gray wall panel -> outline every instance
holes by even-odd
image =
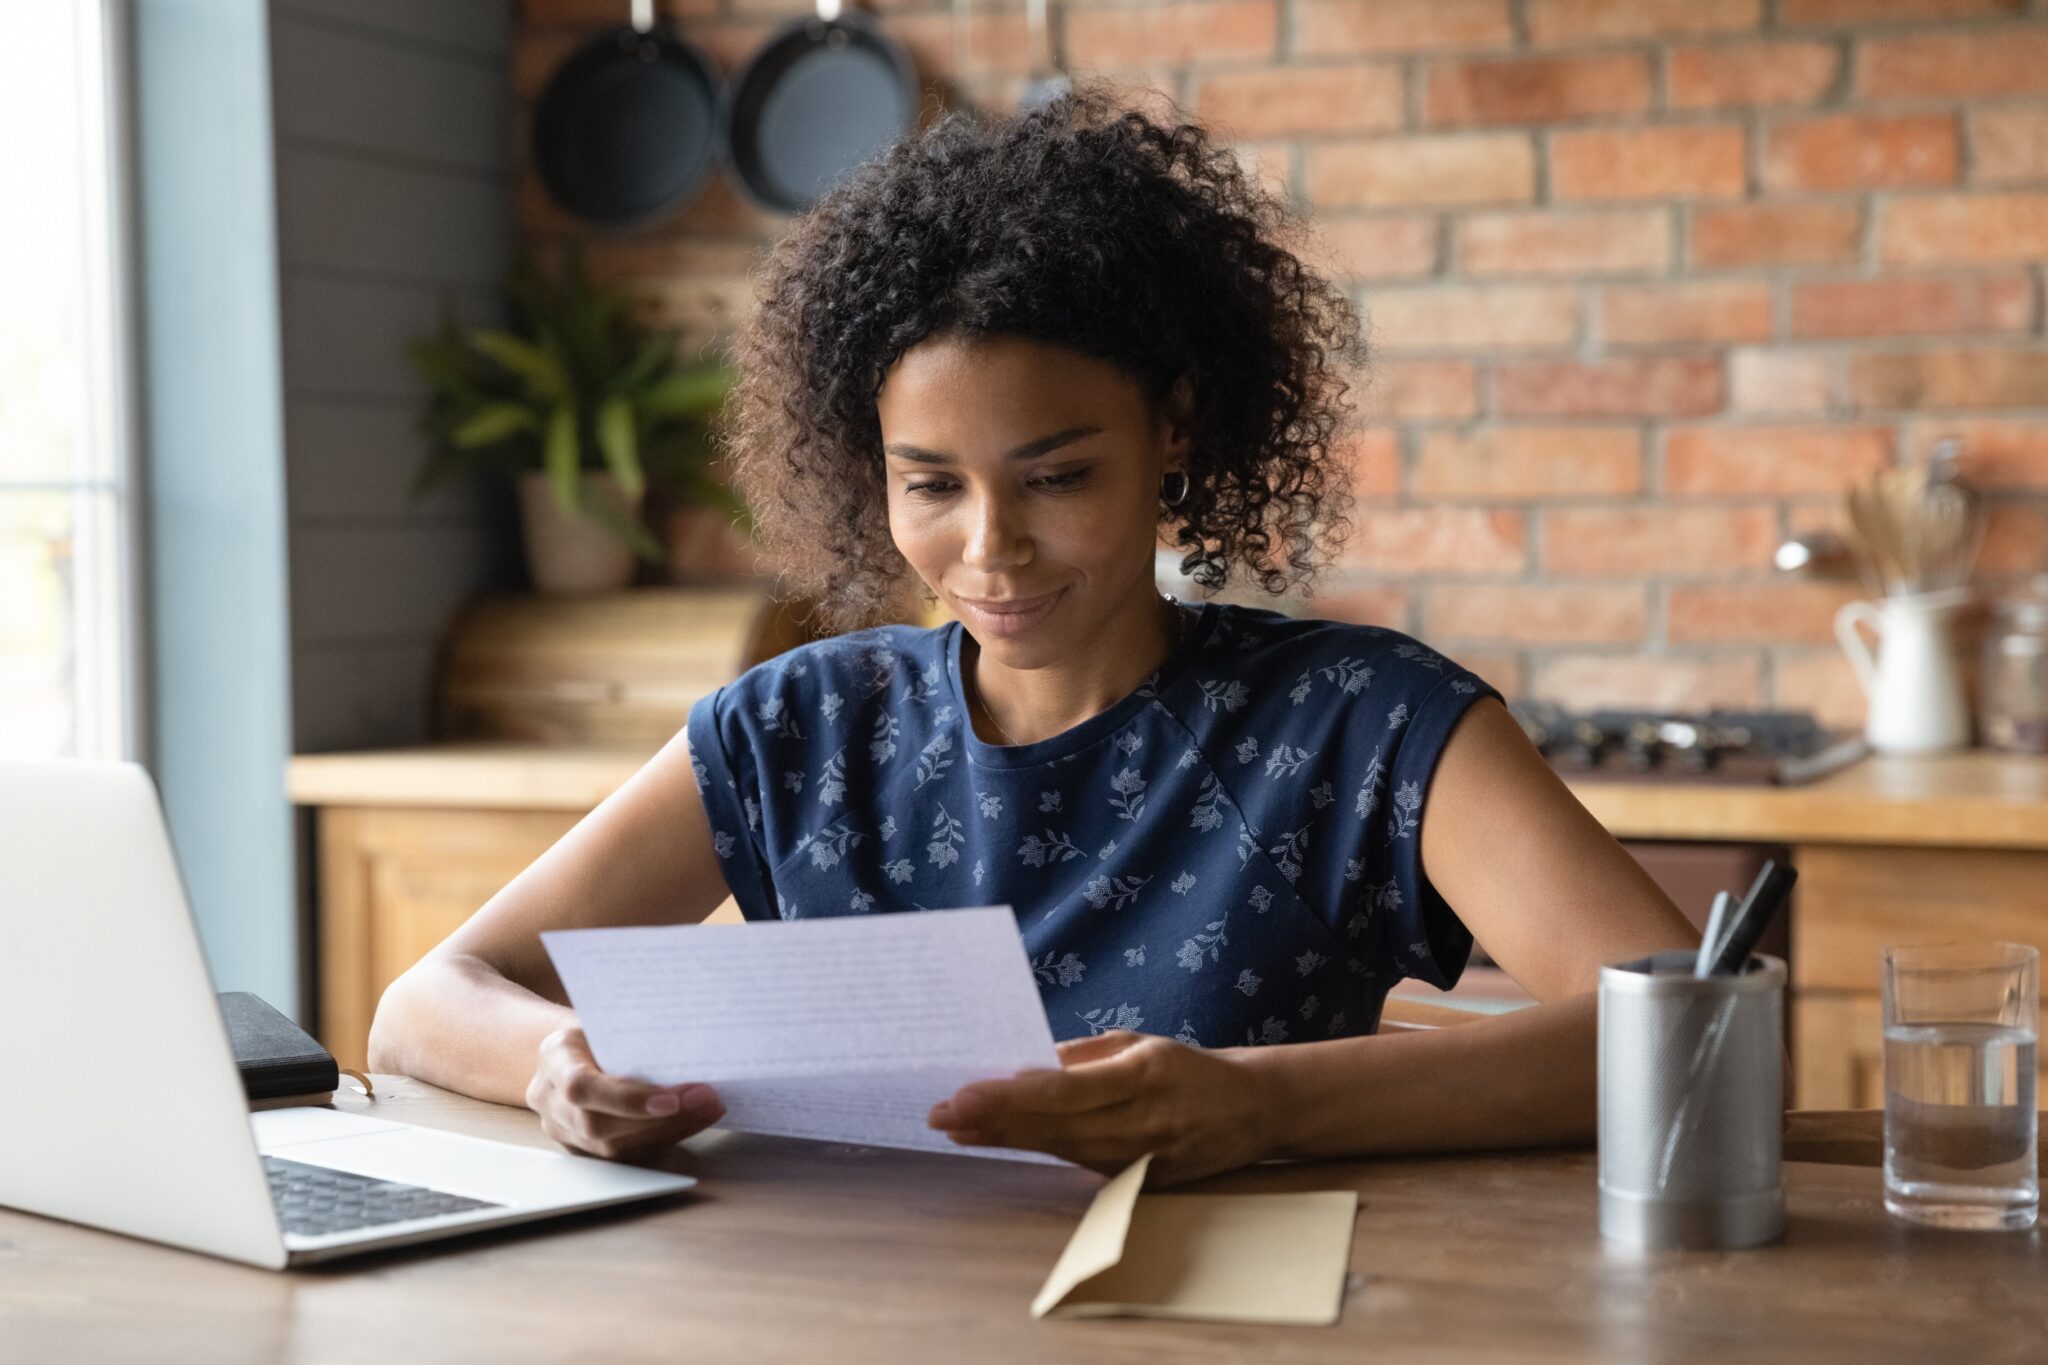
[[[428,739],[430,679],[439,643],[434,638],[384,642],[301,645],[296,651],[296,674],[309,718],[296,740],[299,753],[327,752],[422,743]]]
[[[279,137],[285,145],[311,140],[493,173],[504,173],[510,164],[512,116],[503,61],[481,62],[445,52],[412,50],[391,41],[302,20],[285,11],[279,15],[274,41],[277,69]]]
[[[404,359],[403,344],[439,325],[440,292],[429,286],[322,277],[301,272],[286,274],[283,281],[283,337],[287,394],[366,397],[418,400],[423,390]],[[464,289],[453,294],[458,321],[469,326],[495,316],[497,300],[493,293]]]
[[[512,0],[271,0],[287,496],[291,528],[292,734],[299,751],[410,744],[423,740],[433,649],[456,605],[476,591],[517,581],[516,539],[508,490],[472,482],[413,505],[405,491],[426,451],[414,425],[425,391],[403,358],[405,344],[437,327],[444,294],[467,325],[500,319],[499,289],[513,245],[509,44]]]
[[[513,239],[504,183],[456,177],[443,171],[300,147],[289,149],[279,167],[279,228],[286,270],[302,267],[360,272],[390,279],[457,283],[496,288]]]
[[[275,7],[296,16],[309,16],[435,46],[443,46],[483,57],[503,57],[510,51],[512,0],[275,0]]]
[[[310,526],[302,523],[293,528],[292,636],[295,644],[438,635],[459,603],[476,589],[476,580],[491,561],[491,530],[481,525],[467,526],[348,523]]]
[[[443,486],[413,503],[406,493],[422,459],[414,424],[418,404],[412,400],[327,399],[297,394],[286,410],[286,442],[293,455],[290,507],[294,521],[347,518],[474,522],[497,512],[478,483],[459,483]]]

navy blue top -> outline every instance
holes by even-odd
[[[1404,975],[1452,986],[1470,954],[1471,935],[1421,872],[1418,833],[1435,764],[1456,721],[1478,696],[1499,694],[1467,670],[1394,631],[1208,602],[1185,605],[1182,638],[1144,685],[1097,715],[1043,742],[991,745],[973,733],[961,680],[962,626],[884,626],[803,646],[760,664],[691,708],[687,736],[724,876],[745,917],[755,920],[1003,904],[1013,906],[1056,1039],[1123,1027],[1210,1047],[1300,1041],[1373,1032],[1386,991]]]

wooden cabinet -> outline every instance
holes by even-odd
[[[397,807],[342,807],[322,810],[318,815],[319,951],[318,1036],[343,1066],[367,1069],[366,1042],[375,1006],[385,986],[445,937],[573,826],[578,813],[557,811],[452,810]]]
[[[361,806],[324,808],[317,815],[319,991],[316,1034],[342,1066],[366,1070],[368,1031],[382,991],[543,853],[581,818],[584,811],[472,809]],[[710,916],[713,921],[739,920],[736,904],[729,898]]]
[[[2028,850],[1801,845],[1793,853],[1800,876],[1792,909],[1791,1012],[1797,1106],[1828,1109],[1881,1107],[1884,1102],[1881,992],[1882,950],[1891,945],[1958,940],[1995,940],[2031,944],[2048,956],[2048,852]]]
[[[1888,944],[1949,938],[2000,939],[2048,947],[2048,762],[2008,755],[1973,753],[1925,760],[1872,760],[1803,788],[1581,783],[1573,791],[1619,838],[1788,845],[1800,874],[1790,914],[1792,979],[1788,1010],[1797,1104],[1811,1108],[1873,1107],[1882,1104],[1882,1043],[1878,1001],[1881,949]],[[292,761],[290,791],[296,803],[317,808],[318,1032],[343,1065],[362,1067],[369,1024],[383,988],[499,890],[642,766],[645,750],[469,744],[375,753],[303,756]],[[738,918],[730,898],[712,918]]]
[[[1874,1108],[1883,1106],[1883,1059],[1880,1004],[1876,995],[1805,991],[1794,987],[1788,1010],[1793,1054],[1795,1107],[1838,1110]]]

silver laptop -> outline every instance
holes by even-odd
[[[167,835],[154,784],[137,764],[80,762],[0,763],[0,1205],[268,1267],[280,1268],[686,1190],[692,1178],[310,1106],[250,1113]]]

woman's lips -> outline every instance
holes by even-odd
[[[1027,598],[1008,598],[991,601],[962,597],[956,599],[978,632],[997,636],[1013,636],[1033,628],[1049,614],[1066,591],[1062,588],[1053,592]]]

